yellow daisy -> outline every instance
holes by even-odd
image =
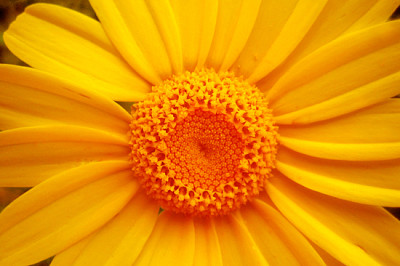
[[[392,0],[299,0],[295,1],[227,0],[151,0],[147,1],[91,0],[100,22],[68,9],[48,4],[31,5],[13,23],[4,35],[5,42],[11,51],[34,68],[0,65],[0,159],[0,185],[6,187],[33,187],[3,210],[0,216],[0,265],[28,265],[53,256],[52,265],[334,265],[400,265],[400,222],[381,207],[400,207],[400,100],[392,97],[400,94],[400,21],[387,21],[400,2]],[[130,114],[114,101],[134,102]]]

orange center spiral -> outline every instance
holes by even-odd
[[[239,207],[260,193],[275,164],[277,128],[274,124],[270,110],[262,93],[254,86],[228,72],[217,73],[212,70],[200,70],[173,77],[156,86],[145,100],[133,106],[131,128],[131,158],[134,173],[140,180],[148,195],[157,200],[164,209],[187,214],[205,216],[225,214]]]

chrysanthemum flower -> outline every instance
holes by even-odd
[[[0,215],[0,265],[28,265],[55,255],[52,265],[318,265],[343,263],[347,265],[400,265],[400,223],[383,208],[400,206],[400,100],[392,97],[400,94],[400,21],[386,21],[400,1],[384,0],[213,1],[159,1],[91,0],[100,22],[65,8],[44,4],[30,6],[10,27],[3,37],[10,50],[34,68],[0,65],[0,184],[6,187],[34,187],[9,205]],[[130,114],[114,101],[134,102]]]

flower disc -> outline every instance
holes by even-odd
[[[131,158],[134,173],[140,180],[148,195],[158,201],[164,209],[192,215],[221,215],[238,208],[262,191],[265,182],[275,165],[275,158],[277,146],[276,136],[277,129],[274,124],[271,112],[263,95],[259,90],[242,79],[235,77],[231,72],[217,73],[212,70],[200,70],[173,77],[156,86],[146,99],[132,107],[131,138]]]

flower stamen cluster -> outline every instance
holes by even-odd
[[[134,173],[140,180],[148,195],[157,200],[163,208],[177,212],[193,215],[221,215],[238,208],[262,191],[265,182],[275,165],[277,128],[274,124],[270,110],[262,93],[256,88],[229,72],[217,73],[212,70],[200,70],[173,77],[156,86],[145,100],[133,106],[131,128],[131,158]]]

